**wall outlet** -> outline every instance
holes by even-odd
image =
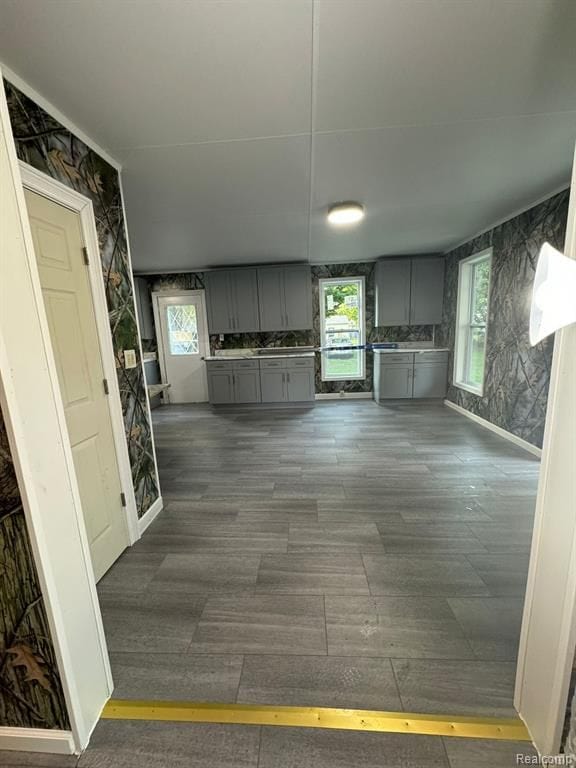
[[[225,334],[221,333],[219,335],[219,340],[220,342],[224,342],[224,335]]]
[[[345,392],[344,390],[340,390],[339,395],[342,398],[346,397],[345,396]]]
[[[137,363],[136,352],[133,348],[129,350],[124,350],[124,365],[125,369],[132,369],[137,367]]]

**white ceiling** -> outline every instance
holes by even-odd
[[[0,59],[122,163],[134,268],[141,271],[189,269],[220,265],[297,260],[326,263],[444,250],[568,182],[576,133],[576,2],[570,0],[115,0],[0,0]],[[333,230],[325,222],[328,204],[345,199],[359,200],[366,206],[366,221],[351,230]]]

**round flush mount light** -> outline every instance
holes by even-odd
[[[338,226],[355,224],[364,218],[365,213],[362,205],[356,202],[344,202],[332,205],[329,209],[327,218],[330,224]]]

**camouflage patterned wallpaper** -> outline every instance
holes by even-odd
[[[136,369],[125,369],[123,363],[123,350],[134,349],[139,353],[135,310],[118,173],[113,167],[31,100],[5,80],[5,86],[12,128],[19,158],[91,199],[94,208],[110,322],[112,333],[133,482],[139,516],[143,515],[158,497],[159,492],[154,463],[150,424],[147,411],[143,368],[139,359]]]
[[[46,614],[33,556],[2,414],[0,411],[0,676],[0,726],[69,729],[69,722]]]
[[[538,447],[542,446],[553,346],[553,336],[532,348],[528,336],[531,293],[539,249],[546,240],[562,251],[566,228],[569,194],[566,190],[459,247],[447,254],[443,322],[437,335],[437,343],[454,351],[459,261],[489,247],[493,248],[492,276],[488,326],[485,389],[482,397],[457,388],[450,382],[447,399]]]
[[[312,266],[313,316],[313,328],[309,331],[238,334],[227,334],[221,343],[218,335],[210,335],[210,345],[212,352],[219,349],[255,348],[279,346],[287,346],[320,345],[320,326],[319,279],[334,277],[365,277],[366,339],[367,343],[429,341],[433,340],[433,326],[423,326],[374,327],[375,307],[374,262],[351,263]],[[372,392],[372,354],[368,352],[366,363],[366,378],[362,380],[322,382],[321,376],[320,356],[318,352],[316,363],[316,393],[347,392]],[[170,290],[195,290],[205,288],[202,272],[182,273],[147,276],[153,291]]]

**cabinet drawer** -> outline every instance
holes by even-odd
[[[243,360],[239,361],[234,361],[234,370],[259,370],[259,365],[258,360]]]
[[[383,354],[379,354],[380,361],[380,365],[383,366],[395,365],[400,364],[404,365],[412,363],[414,360],[414,353],[385,353]]]
[[[291,368],[314,368],[315,364],[315,358],[313,357],[300,358],[296,357],[292,358],[286,359],[286,367]]]
[[[448,351],[430,351],[432,352],[416,353],[415,356],[415,363],[417,364],[448,363]]]
[[[286,366],[286,359],[260,359],[260,370],[275,369],[284,369]]]
[[[206,361],[207,368],[208,372],[217,371],[228,371],[232,372],[234,367],[234,361]]]

